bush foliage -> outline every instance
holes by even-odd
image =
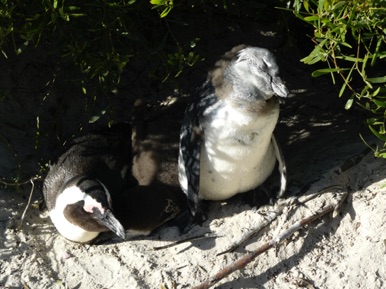
[[[310,65],[323,62],[325,67],[314,71],[312,75],[316,77],[329,73],[334,84],[340,78],[341,88],[338,97],[347,96],[346,109],[348,109],[355,103],[372,112],[373,116],[366,121],[371,131],[384,143],[383,147],[374,149],[375,155],[386,158],[386,131],[385,127],[386,113],[386,0],[372,0],[368,1],[360,0],[341,1],[337,0],[294,0],[291,9],[298,18],[314,27],[314,33],[311,37],[314,44],[314,48],[309,55],[300,61]]]
[[[307,64],[320,66],[312,73],[314,77],[330,74],[333,82],[341,85],[339,97],[347,97],[346,108],[348,109],[355,103],[372,112],[374,116],[367,120],[370,130],[380,139],[386,143],[386,77],[385,72],[386,42],[386,0],[354,0],[350,1],[328,0],[283,0],[269,1],[213,0],[95,0],[91,1],[57,0],[23,1],[11,0],[0,0],[0,57],[5,59],[43,45],[57,60],[58,66],[72,69],[72,80],[81,87],[86,95],[97,86],[112,93],[118,89],[122,73],[129,62],[142,62],[146,74],[160,82],[179,75],[187,67],[192,66],[202,59],[197,48],[201,39],[200,33],[186,35],[190,28],[197,26],[196,31],[208,26],[206,21],[222,21],[224,25],[231,25],[229,19],[251,17],[259,21],[259,15],[264,17],[266,6],[281,6],[294,13],[296,17],[314,28],[314,32],[311,38],[315,47],[302,61]],[[377,156],[386,157],[386,146],[374,150]]]
[[[235,16],[241,18],[260,14],[263,7],[276,5],[280,0],[268,1],[212,0],[144,0],[95,0],[91,1],[57,0],[20,1],[14,0],[0,0],[0,50],[5,58],[14,53],[19,54],[29,49],[40,46],[48,47],[47,51],[59,56],[58,62],[62,66],[74,68],[74,81],[82,84],[84,92],[95,86],[95,82],[107,90],[114,90],[119,85],[122,72],[130,61],[146,63],[144,69],[149,76],[161,82],[171,77],[177,76],[187,67],[192,66],[202,59],[197,50],[197,45],[200,41],[200,33],[192,34],[198,26],[204,34],[215,14],[216,22],[221,22],[225,27],[235,25],[229,22],[229,16]]]
[[[131,60],[137,60],[146,59],[150,65],[147,69],[149,75],[158,79],[163,80],[169,76],[178,74],[185,66],[194,64],[199,58],[190,44],[181,43],[175,38],[168,22],[160,18],[159,9],[154,9],[160,5],[153,5],[148,1],[122,0],[65,1],[55,0],[25,1],[1,0],[0,13],[0,50],[5,58],[14,53],[19,54],[28,49],[40,46],[47,46],[52,54],[59,55],[60,66],[73,67],[75,72],[80,72],[76,81],[81,82],[85,92],[97,82],[102,87],[109,90],[114,90],[119,83],[122,71]]]

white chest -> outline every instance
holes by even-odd
[[[279,111],[279,107],[277,106],[267,113],[261,115],[242,112],[229,106],[220,107],[214,117],[203,123],[205,140],[201,148],[200,177],[200,197],[204,199],[215,200],[222,200],[227,199],[236,194],[250,190],[255,188],[264,182],[272,172],[276,161],[275,153],[271,141],[273,131],[277,122]]]

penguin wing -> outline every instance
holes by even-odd
[[[277,197],[281,198],[284,194],[286,189],[287,183],[287,172],[286,165],[284,157],[284,155],[280,146],[276,139],[275,135],[273,133],[272,135],[272,139],[271,139],[275,152],[275,154],[279,164],[278,166],[280,174],[281,180],[280,190],[277,196]]]
[[[196,215],[199,201],[198,197],[199,193],[200,175],[200,156],[202,140],[202,131],[199,125],[199,118],[196,112],[196,104],[192,102],[187,108],[181,129],[180,142],[180,151],[181,155],[180,164],[184,168],[187,181],[187,189],[186,193],[188,200],[188,204],[192,214]]]

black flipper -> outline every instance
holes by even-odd
[[[200,128],[196,104],[194,103],[189,105],[186,111],[184,121],[181,128],[180,149],[180,153],[182,157],[180,160],[182,166],[184,167],[187,180],[187,191],[186,193],[188,201],[188,206],[195,223],[202,224],[206,219],[206,213],[203,208],[202,201],[199,197],[200,173],[200,157],[203,131]]]

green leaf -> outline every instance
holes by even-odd
[[[322,12],[324,7],[325,1],[326,0],[319,0],[319,4],[318,9],[319,12]]]
[[[379,92],[381,91],[381,87],[378,87],[372,94],[373,97],[377,96]],[[378,96],[378,97],[382,98],[382,96]]]
[[[386,136],[381,134],[370,125],[369,124],[369,128],[375,136],[381,140],[386,142]]]
[[[345,46],[349,48],[351,48],[353,47],[349,44],[345,42],[341,42],[338,44]]]
[[[385,83],[386,81],[386,76],[382,76],[384,77],[369,78],[367,78],[367,82],[368,81],[371,83]]]
[[[170,6],[166,8],[165,8],[162,12],[160,16],[162,18],[166,17],[172,9],[174,7]]]
[[[374,117],[372,118],[368,118],[366,121],[367,124],[370,125],[376,125],[381,123],[378,118]]]
[[[90,118],[89,121],[90,124],[97,122],[106,112],[105,110],[102,110],[100,114],[101,115],[95,115]]]
[[[305,16],[303,20],[307,22],[311,22],[314,21],[319,20],[319,16],[315,15],[311,16],[307,16],[306,18]]]
[[[345,6],[347,1],[340,1],[334,5],[332,9],[333,10],[341,10],[340,8],[344,6],[344,4]]]
[[[373,100],[374,104],[375,104],[379,107],[386,108],[386,101],[382,101],[374,99]]]
[[[335,57],[338,59],[342,59],[346,61],[355,62],[363,62],[363,59],[362,58],[358,58],[350,56],[343,55],[339,55]]]
[[[303,3],[303,5],[306,11],[309,12],[309,4],[307,0],[305,0]]]
[[[376,152],[375,156],[379,158],[386,158],[386,152]]]
[[[325,59],[324,56],[325,53],[323,52],[322,48],[325,44],[327,40],[326,38],[319,43],[307,57],[305,57],[302,59],[300,61],[305,63],[311,65]]]
[[[352,95],[348,100],[345,105],[345,109],[348,110],[351,108],[354,102],[354,95]]]
[[[320,69],[313,72],[312,71],[312,76],[315,77],[316,77],[330,73],[338,72],[340,71],[349,70],[349,68],[327,68],[323,69]]]
[[[341,88],[339,93],[339,97],[341,97],[343,94],[345,90],[347,85],[350,81],[350,78],[352,73],[355,68],[355,64],[353,64],[352,68],[351,68],[349,73],[346,79],[345,80],[345,81]]]

